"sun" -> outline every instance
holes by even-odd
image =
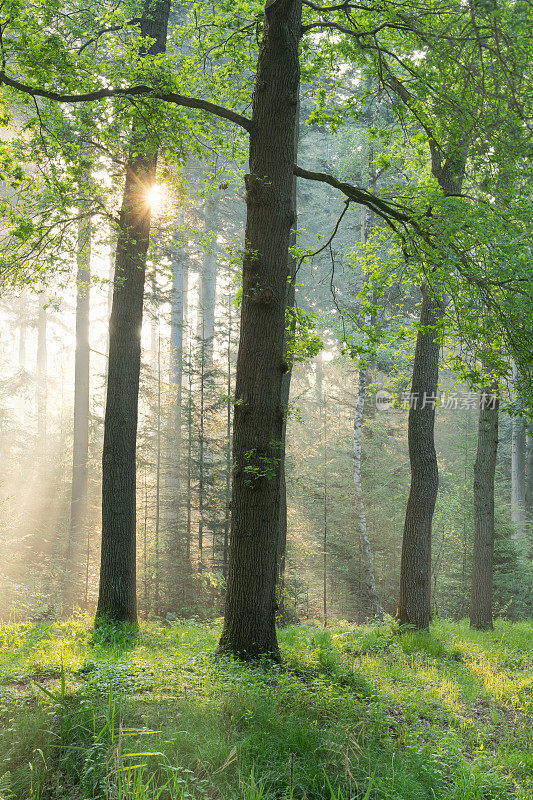
[[[161,211],[165,205],[166,195],[164,187],[156,183],[146,191],[146,202],[153,213],[157,213]]]

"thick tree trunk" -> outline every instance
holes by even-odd
[[[495,530],[494,523],[494,488],[498,438],[498,404],[497,387],[488,387],[482,391],[479,415],[477,455],[474,467],[474,535],[471,592],[470,619],[470,627],[483,630],[493,629],[492,606],[493,568]]]
[[[279,533],[280,465],[285,409],[281,407],[282,376],[288,367],[283,358],[290,232],[295,220],[292,206],[293,174],[300,70],[298,48],[301,29],[301,0],[276,0],[266,8],[264,33],[259,55],[250,140],[250,173],[247,177],[247,211],[240,341],[237,365],[233,447],[234,468],[230,554],[224,628],[219,648],[246,659],[264,655],[279,657],[275,626],[277,555]]]
[[[432,296],[427,286],[422,285],[421,328],[418,332],[413,369],[411,400],[408,422],[408,441],[411,470],[411,482],[404,527],[400,573],[400,590],[398,616],[400,623],[414,625],[417,629],[428,630],[430,620],[431,532],[433,515],[438,489],[438,470],[434,439],[435,402],[438,383],[440,347],[436,328],[443,311],[443,302]]]
[[[102,540],[100,581],[97,617],[121,621],[137,622],[136,583],[136,443],[142,319],[145,272],[150,228],[150,209],[146,196],[155,179],[158,152],[155,145],[146,144],[140,131],[134,131],[133,142],[127,165],[117,246],[113,300],[110,324],[109,359],[102,470]],[[154,3],[146,0],[141,27],[142,35],[155,40],[149,51],[152,55],[165,51],[170,2],[166,0]]]
[[[78,235],[77,266],[76,330],[74,404],[73,437],[73,456],[70,521],[65,571],[66,578],[74,576],[72,560],[81,545],[86,511],[88,471],[89,425],[89,386],[90,354],[89,337],[90,315],[91,247],[91,231],[92,227],[90,218],[84,218],[79,222]],[[71,588],[65,586],[65,600],[72,595]]]

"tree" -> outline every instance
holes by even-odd
[[[405,518],[400,575],[400,591],[397,617],[402,624],[411,624],[420,629],[428,629],[430,620],[431,531],[433,514],[438,490],[438,470],[434,439],[435,404],[438,384],[440,343],[439,338],[439,325],[444,309],[443,301],[432,295],[431,289],[426,283],[421,286],[422,302],[413,369],[408,427],[408,443],[411,468],[411,482]]]
[[[250,659],[263,654],[279,658],[275,627],[276,599],[275,595],[279,528],[280,464],[284,418],[287,410],[281,407],[282,377],[287,368],[283,355],[287,295],[288,253],[291,229],[295,223],[293,204],[293,182],[300,69],[298,51],[301,23],[301,0],[278,0],[265,9],[265,23],[258,63],[250,139],[250,174],[246,177],[247,207],[240,342],[237,364],[233,437],[234,474],[231,507],[231,537],[225,619],[220,648]]]
[[[492,608],[492,599],[495,527],[494,508],[494,489],[498,436],[498,416],[499,410],[498,383],[486,387],[482,390],[479,411],[477,456],[474,467],[474,537],[472,569],[470,616],[470,627],[482,630],[493,629]]]
[[[132,133],[123,194],[116,254],[113,300],[110,322],[109,357],[102,466],[102,540],[100,578],[97,618],[137,623],[136,585],[136,445],[140,355],[140,335],[143,307],[144,283],[150,228],[150,214],[149,192],[155,181],[158,151],[156,142],[145,139],[145,134],[137,123]],[[154,56],[165,51],[171,0],[146,0],[141,24],[141,35],[154,40],[147,53]]]
[[[74,579],[72,559],[80,544],[85,519],[88,477],[89,423],[89,395],[90,349],[89,339],[90,317],[91,244],[92,225],[90,216],[82,216],[78,224],[76,296],[76,339],[75,364],[73,451],[70,516],[67,551],[65,565],[65,578]],[[64,586],[64,596],[67,604],[72,593],[72,586]]]

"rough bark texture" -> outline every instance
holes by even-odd
[[[115,268],[115,280],[110,325],[109,358],[102,469],[102,534],[101,565],[97,617],[121,621],[137,622],[136,585],[136,441],[143,302],[145,273],[150,227],[150,210],[146,195],[156,179],[157,147],[146,143],[141,131],[134,131],[127,167],[120,219]],[[165,51],[170,0],[154,3],[146,0],[141,25],[141,34],[154,40],[149,51],[152,55]]]
[[[398,617],[401,624],[411,624],[420,629],[429,629],[430,615],[431,535],[432,520],[438,489],[438,470],[434,439],[435,402],[438,383],[440,345],[435,327],[443,311],[443,303],[432,296],[427,287],[423,284],[420,322],[421,328],[418,332],[412,378],[412,399],[408,422],[408,442],[411,471],[411,483],[405,519],[400,570],[400,589]]]
[[[286,465],[285,451],[286,447],[287,414],[284,415],[282,434],[282,448],[280,464],[280,488],[279,531],[277,561],[277,620],[279,625],[285,625],[295,621],[294,615],[288,611],[285,601],[285,586],[286,552],[288,523],[287,516]],[[284,338],[284,354],[287,364],[287,368],[282,377],[281,396],[281,405],[285,410],[289,407],[293,360],[289,355],[290,344],[291,340],[286,326]],[[293,256],[289,254],[288,267],[290,278],[287,284],[287,299],[286,303],[287,311],[295,308],[295,276],[297,265]],[[293,224],[290,237],[290,247],[294,247],[297,242],[297,180],[294,175],[291,200],[293,215]],[[295,143],[295,158],[298,150],[299,132],[300,103],[298,98],[297,117],[294,131]]]
[[[82,543],[83,525],[85,520],[88,476],[89,418],[89,387],[90,353],[89,338],[90,310],[91,218],[83,218],[79,223],[78,234],[77,268],[76,326],[75,374],[74,397],[73,443],[73,457],[69,535],[65,568],[67,575],[74,576],[72,561],[76,556]],[[68,602],[72,592],[66,587],[65,600]]]
[[[246,659],[268,654],[275,658],[279,656],[275,627],[275,606],[276,570],[279,524],[279,494],[283,423],[286,410],[281,407],[282,374],[286,368],[283,356],[290,231],[295,219],[292,205],[295,134],[300,71],[298,49],[301,25],[301,0],[276,0],[266,8],[264,32],[259,55],[250,140],[249,174],[247,178],[247,214],[239,352],[237,360],[233,448],[234,470],[230,551],[224,628],[219,647]]]
[[[479,415],[477,453],[474,469],[474,536],[472,570],[470,617],[470,627],[482,630],[493,629],[492,607],[493,569],[495,528],[494,523],[494,488],[498,438],[498,404],[497,399],[493,404],[491,399],[497,391],[497,387],[488,387],[482,391]]]

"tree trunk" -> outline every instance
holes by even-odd
[[[526,518],[526,482],[525,478],[526,466],[526,443],[525,426],[522,419],[518,416],[513,416],[512,421],[511,462],[511,514],[515,532],[515,537],[522,540],[525,536]],[[513,363],[513,380],[518,378],[516,365]]]
[[[445,302],[432,295],[425,281],[422,287],[421,328],[418,332],[414,362],[408,426],[408,441],[411,472],[411,486],[407,505],[402,546],[398,616],[400,623],[413,625],[420,630],[429,630],[431,601],[431,544],[432,522],[438,489],[438,467],[434,439],[435,404],[438,385],[440,347],[436,327],[444,312]],[[446,158],[431,135],[429,141],[433,174],[445,196],[460,193],[464,178],[469,140],[461,138],[459,142],[449,141]]]
[[[526,512],[527,520],[530,525],[533,523],[533,423],[529,422],[527,427],[526,448]]]
[[[358,395],[354,418],[354,433],[353,437],[354,455],[354,485],[358,534],[361,548],[362,564],[364,575],[364,588],[363,592],[366,611],[371,617],[384,618],[385,613],[379,599],[376,584],[371,546],[367,531],[365,507],[362,488],[362,470],[361,465],[362,435],[367,378],[366,367],[361,367],[358,371]]]
[[[232,383],[231,345],[232,329],[232,307],[233,299],[230,293],[228,297],[228,328],[227,351],[226,397],[226,444],[225,507],[223,553],[223,576],[227,580],[228,570],[228,564],[230,529],[231,486],[232,466],[232,438],[231,434],[232,414],[232,403],[231,399]]]
[[[286,468],[286,446],[287,414],[284,414],[282,433],[282,449],[280,463],[280,496],[279,519],[279,533],[277,563],[277,616],[278,624],[283,625],[289,623],[285,603],[285,580],[287,533],[288,522],[287,517]],[[281,407],[285,409],[289,408],[291,382],[293,366],[293,360],[288,353],[291,341],[286,325],[284,347],[284,356],[287,363],[287,369],[282,378],[281,395]],[[287,311],[292,312],[295,306],[295,281],[297,265],[293,255],[289,255],[288,268],[290,279],[287,284]],[[294,220],[290,237],[290,247],[295,247],[297,243],[297,180],[294,175],[291,201]],[[299,133],[300,103],[298,97],[297,118],[294,131],[295,139],[295,159],[298,151]]]
[[[43,293],[39,300],[37,327],[36,383],[37,385],[36,393],[37,409],[37,445],[41,458],[41,465],[46,455],[47,415],[47,311],[46,306],[47,298]]]
[[[358,369],[358,392],[353,424],[354,472],[354,482],[357,524],[364,577],[364,587],[362,593],[362,597],[365,608],[365,615],[382,619],[386,616],[378,595],[371,546],[367,531],[366,516],[362,484],[362,466],[361,461],[363,425],[367,383],[367,368],[365,364]],[[361,242],[365,246],[373,226],[374,220],[371,212],[362,206],[361,211]],[[372,163],[373,158],[369,157],[369,189],[375,192],[376,184],[376,178]],[[365,326],[370,327],[372,320],[368,314],[365,318]]]
[[[90,218],[84,218],[79,221],[78,236],[77,268],[76,331],[74,406],[73,447],[73,459],[71,493],[71,506],[69,534],[65,567],[65,576],[72,580],[74,576],[72,560],[76,558],[76,551],[81,546],[86,510],[88,471],[89,423],[89,386],[90,352],[89,338],[90,320],[91,241],[91,231],[92,227]],[[71,588],[65,586],[65,599],[68,600],[72,593]]]
[[[175,435],[179,446],[181,427],[181,401],[183,377],[183,352],[184,336],[185,306],[184,302],[186,294],[187,271],[184,261],[184,254],[181,248],[174,244],[171,255],[172,263],[171,325],[170,338],[170,352],[169,381],[174,394],[174,418],[173,423]],[[179,475],[177,475],[178,486],[179,488]]]
[[[102,537],[100,581],[97,617],[137,623],[136,585],[136,443],[142,319],[145,271],[150,229],[150,209],[146,195],[156,179],[157,147],[145,143],[145,133],[135,129],[128,162],[120,218],[115,269],[115,281],[110,326],[108,378],[102,468]],[[152,54],[165,52],[170,1],[166,0],[154,3],[146,0],[141,25],[141,35],[155,40],[148,51]]]
[[[216,266],[216,229],[217,225],[216,214],[217,199],[209,194],[205,201],[204,231],[206,235],[213,234],[214,238],[204,251],[200,281],[200,332],[204,356],[204,371],[207,379],[210,379],[213,368],[213,356],[215,329]]]
[[[477,455],[474,467],[474,535],[471,592],[470,619],[470,627],[485,630],[493,628],[492,603],[494,545],[495,532],[494,521],[494,488],[498,438],[498,410],[497,385],[482,390],[479,415]]]
[[[26,370],[26,355],[28,310],[28,297],[27,290],[24,288],[21,293],[19,303],[19,336],[18,359],[19,366],[22,370]]]
[[[259,55],[250,140],[250,173],[247,177],[247,213],[239,353],[237,363],[233,446],[234,468],[230,554],[224,628],[219,648],[246,659],[264,655],[279,657],[275,626],[277,555],[279,531],[280,474],[279,466],[283,448],[282,435],[286,409],[281,407],[282,376],[287,367],[283,358],[290,232],[295,221],[292,204],[299,80],[300,73],[298,48],[301,29],[301,0],[276,0],[265,9],[264,33]]]
[[[401,624],[413,624],[417,629],[428,630],[430,619],[431,531],[433,514],[438,490],[438,470],[434,439],[435,402],[438,383],[440,347],[436,327],[442,315],[444,303],[433,296],[425,283],[422,287],[422,306],[414,360],[410,406],[408,422],[408,442],[411,471],[411,482],[404,527],[400,573],[400,589],[398,617]]]
[[[168,469],[166,477],[166,516],[165,524],[169,543],[168,552],[168,561],[165,569],[168,587],[168,608],[173,612],[179,608],[183,595],[181,583],[190,573],[190,564],[185,551],[184,526],[181,514],[182,503],[180,474],[182,466],[182,414],[184,342],[187,288],[187,269],[184,251],[175,239],[169,252],[172,265],[172,279],[170,321],[170,339],[169,382],[172,395],[172,410],[168,448]],[[178,223],[178,228],[182,223],[181,214]],[[177,230],[176,237],[181,233]]]

